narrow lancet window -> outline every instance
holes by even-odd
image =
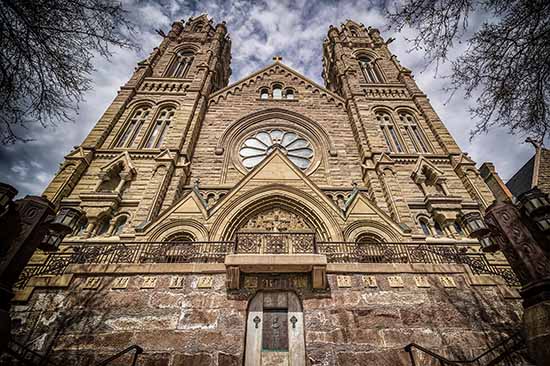
[[[150,133],[146,146],[146,148],[157,148],[161,146],[164,139],[169,128],[175,113],[175,107],[168,107],[161,110]]]
[[[399,114],[400,119],[412,143],[413,147],[416,152],[425,153],[429,153],[430,151],[427,141],[422,131],[415,118],[411,114],[403,112]]]
[[[361,56],[359,59],[359,63],[365,79],[367,83],[383,83],[384,81],[381,73],[376,64],[374,60],[369,57],[365,56]]]
[[[123,133],[119,138],[117,142],[116,147],[131,147],[135,145],[136,139],[141,128],[147,119],[150,113],[150,108],[146,105],[135,110]]]
[[[190,68],[193,61],[194,56],[193,52],[189,51],[182,51],[178,52],[172,65],[166,77],[181,78],[185,77]]]
[[[277,85],[273,86],[273,99],[282,99],[282,87],[280,85]]]
[[[395,127],[392,119],[388,113],[381,111],[376,112],[376,118],[379,124],[385,141],[388,147],[391,152],[402,152],[404,151],[402,143],[398,133]]]

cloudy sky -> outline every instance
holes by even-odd
[[[108,61],[98,58],[94,61],[96,70],[91,76],[94,86],[80,105],[74,124],[64,124],[47,129],[37,126],[27,131],[33,142],[0,147],[0,179],[17,187],[21,194],[40,194],[51,179],[63,158],[74,146],[79,145],[112,100],[120,86],[129,78],[137,62],[145,58],[162,40],[154,30],[161,29],[168,33],[171,21],[188,18],[206,12],[217,22],[226,21],[232,40],[232,66],[233,74],[230,82],[234,82],[271,63],[273,55],[282,55],[284,63],[323,85],[321,74],[321,45],[330,25],[341,25],[347,18],[384,30],[387,23],[380,5],[363,0],[338,2],[297,0],[255,1],[223,1],[219,0],[185,1],[130,1],[122,1],[140,31],[137,36],[142,46],[140,51],[114,50],[113,57]],[[429,97],[434,107],[463,150],[468,152],[476,162],[493,161],[502,179],[510,178],[533,154],[532,146],[522,143],[526,136],[509,136],[505,130],[494,130],[488,135],[476,137],[473,141],[469,141],[469,132],[475,123],[469,117],[468,109],[471,101],[465,100],[460,91],[448,102],[449,95],[441,90],[446,84],[445,76],[449,69],[447,64],[440,66],[436,76],[434,65],[427,67],[421,53],[407,51],[411,47],[404,38],[411,37],[411,31],[407,30],[400,34],[388,31],[381,33],[385,38],[392,37],[397,38],[390,46],[403,65],[413,70],[416,81]],[[470,26],[475,27],[483,16],[476,13]],[[457,48],[453,52],[458,55],[463,49]]]

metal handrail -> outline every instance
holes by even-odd
[[[37,352],[30,349],[25,345],[18,342],[10,338],[10,344],[14,345],[23,351],[19,352],[12,347],[7,346],[6,352],[13,357],[27,365],[32,366],[40,365],[47,366],[59,366],[50,360],[45,356],[40,354]],[[104,360],[97,364],[96,366],[105,366],[117,359],[130,352],[135,351],[132,361],[131,366],[135,366],[139,355],[145,351],[140,346],[136,345],[133,345]],[[27,355],[31,355],[32,359],[28,359]]]
[[[137,345],[133,345],[123,350],[116,354],[102,361],[95,366],[104,366],[119,358],[128,353],[135,350],[135,353],[132,360],[131,366],[135,366],[137,361],[138,356],[143,353],[144,350],[139,346]]]
[[[10,338],[8,346],[5,350],[6,354],[7,353],[19,361],[20,361],[27,365],[32,366],[36,366],[36,364],[48,366],[59,366],[48,359],[43,355],[39,354],[39,353],[28,348],[27,346]],[[22,352],[19,352],[10,345],[14,345],[18,348],[22,350]],[[29,355],[33,358],[29,359],[26,355]]]
[[[409,358],[410,356],[412,366],[416,366],[412,350],[414,348],[438,360],[443,365],[447,365],[451,366],[469,364],[475,364],[480,365],[480,360],[487,355],[500,347],[504,347],[505,351],[496,357],[487,364],[487,366],[494,365],[496,360],[500,361],[504,357],[508,356],[520,349],[520,346],[524,344],[524,340],[521,330],[508,337],[474,358],[470,360],[450,360],[430,350],[415,343],[410,343],[404,347],[405,352],[409,353]],[[505,345],[515,339],[521,340],[509,350]]]

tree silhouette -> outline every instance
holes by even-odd
[[[464,88],[467,98],[475,98],[475,106],[471,108],[471,114],[478,121],[471,133],[471,137],[488,132],[493,126],[501,126],[513,133],[528,135],[541,142],[548,136],[550,121],[549,107],[550,103],[550,2],[543,0],[487,1],[477,0],[406,0],[389,10],[390,26],[400,31],[407,26],[418,32],[411,40],[413,48],[425,52],[428,61],[438,63],[452,61],[452,90]],[[468,46],[465,52],[455,58],[449,58],[449,51],[466,37]],[[470,37],[472,14],[476,11],[484,16],[484,20]]]
[[[111,46],[136,48],[136,45],[131,36],[134,28],[132,23],[125,18],[126,13],[119,2],[108,0],[52,0],[48,1],[12,0],[0,0],[0,38],[2,45],[0,52],[0,139],[3,145],[20,141],[29,141],[24,135],[24,128],[32,123],[39,123],[45,127],[72,120],[71,115],[84,92],[90,88],[89,74],[93,71],[92,58],[96,55],[109,58]]]

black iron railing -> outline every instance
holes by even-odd
[[[320,254],[326,255],[328,263],[389,263],[434,264],[465,264],[469,266],[474,274],[488,274],[501,276],[509,286],[520,286],[519,280],[510,267],[506,266],[500,266],[489,263],[484,253],[480,252],[470,253],[464,248],[460,248],[452,244],[431,244],[414,242],[404,243],[364,243],[342,242],[318,242],[317,246]]]
[[[521,332],[517,332],[472,359],[466,360],[451,360],[428,349],[414,343],[411,343],[404,347],[405,352],[409,354],[411,366],[420,366],[416,362],[413,351],[414,349],[434,360],[437,360],[439,365],[444,366],[474,365],[479,366],[490,366],[499,364],[503,361],[508,361],[510,365],[521,363],[521,361],[516,358],[522,358],[516,354],[527,346]]]
[[[69,264],[128,264],[151,263],[223,263],[227,254],[325,254],[329,263],[402,263],[465,264],[469,266],[474,274],[483,274],[500,275],[510,286],[519,286],[519,281],[509,266],[499,266],[489,263],[483,252],[471,253],[452,244],[431,244],[415,242],[401,243],[316,242],[315,233],[309,232],[276,233],[270,232],[239,232],[234,241],[188,242],[105,242],[81,243],[64,246],[62,251],[50,254],[44,264],[28,265],[15,286],[19,288],[26,286],[31,277],[42,275],[62,275]]]
[[[5,353],[24,364],[30,366],[59,366],[50,360],[48,355],[42,355],[23,344],[11,339],[8,344],[5,350]],[[143,349],[137,345],[133,345],[107,358],[96,365],[97,366],[104,366],[111,365],[113,361],[117,360],[124,356],[133,352],[131,366],[135,366],[138,360],[138,356],[143,353]]]
[[[235,242],[229,241],[221,241],[217,242],[137,242],[127,243],[119,242],[83,243],[71,245],[64,247],[62,252],[51,253],[43,264],[30,265],[26,267],[16,284],[17,289],[24,287],[33,276],[46,275],[60,275],[64,273],[68,265],[73,264],[128,264],[151,263],[223,263],[226,255],[231,252]]]

